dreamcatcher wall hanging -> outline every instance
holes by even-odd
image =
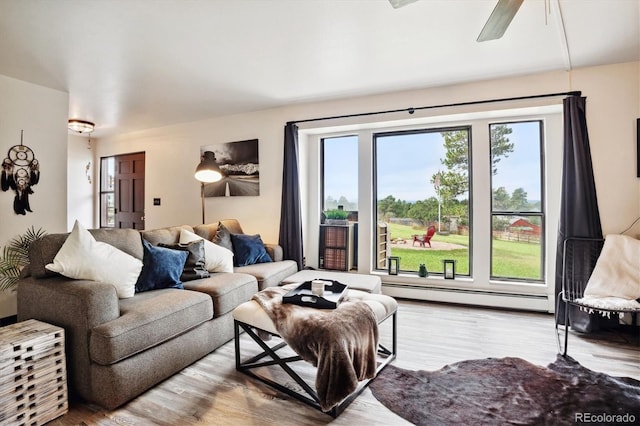
[[[21,138],[20,145],[15,145],[8,150],[7,157],[2,161],[1,182],[1,187],[2,191],[6,191],[10,189],[15,192],[13,207],[16,214],[26,215],[26,212],[32,212],[29,202],[29,195],[34,193],[31,187],[39,182],[40,175],[39,164],[32,149],[23,144],[23,131],[21,131]]]

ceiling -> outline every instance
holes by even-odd
[[[385,0],[0,0],[0,74],[70,93],[69,117],[93,121],[97,124],[96,137],[303,102],[325,100],[541,72],[640,60],[640,0],[525,0],[502,39],[480,43],[475,41],[497,0],[419,0],[396,10]]]

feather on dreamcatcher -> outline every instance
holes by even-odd
[[[39,164],[32,149],[23,144],[23,131],[21,131],[21,140],[20,145],[16,145],[10,148],[7,154],[7,158],[3,159],[0,183],[2,191],[13,190],[15,194],[13,207],[16,214],[26,215],[26,212],[32,212],[29,202],[29,195],[34,193],[31,187],[39,182],[40,176]]]

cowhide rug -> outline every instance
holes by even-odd
[[[432,372],[404,370],[389,364],[370,385],[374,396],[385,406],[407,420],[417,425],[447,425],[454,424],[477,425],[554,425],[583,423],[600,424],[640,424],[640,381],[629,378],[617,378],[589,370],[570,358],[559,357],[546,368],[534,365],[520,358],[493,358],[462,361]]]

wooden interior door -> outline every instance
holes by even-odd
[[[145,209],[144,202],[145,162],[145,152],[141,153],[128,154],[115,157],[115,228],[130,228],[144,230],[144,213]]]

